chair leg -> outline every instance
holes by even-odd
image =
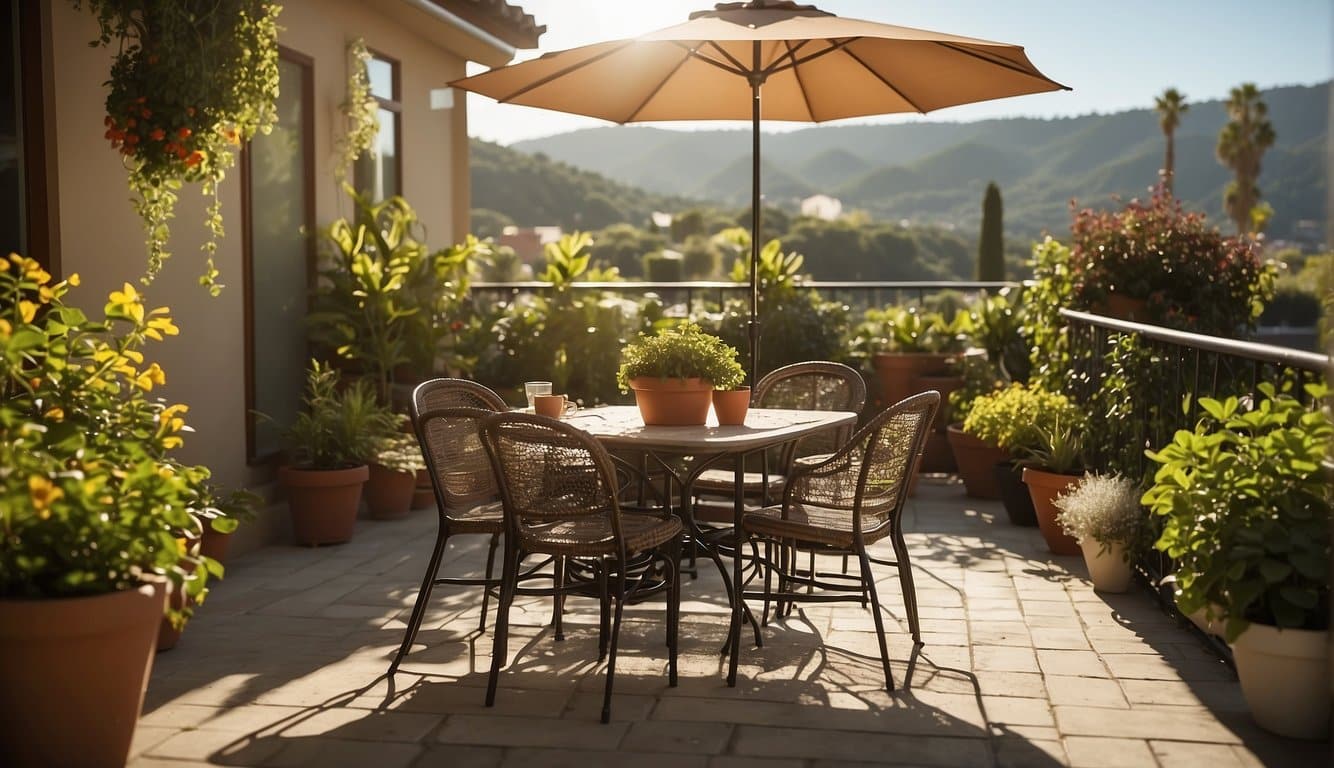
[[[679,536],[671,542],[668,569],[668,574],[670,579],[668,627],[669,669],[669,687],[676,687],[678,683],[678,648],[681,590],[681,539]]]
[[[564,641],[563,626],[563,611],[565,596],[562,589],[565,585],[566,575],[566,558],[558,555],[555,560],[553,578],[553,614],[552,623],[554,627],[554,641]]]
[[[857,552],[859,559],[863,584],[869,594],[873,615],[874,622],[880,650],[887,691],[893,691],[894,687],[889,658],[887,644],[875,582],[874,576],[864,545],[859,542],[857,546]]]
[[[433,552],[425,572],[421,588],[420,588],[405,632],[403,641],[388,670],[388,674],[392,676],[409,651],[419,630],[449,536],[448,530],[442,521]]]
[[[771,539],[766,539],[764,549],[764,558],[762,567],[764,568],[764,597],[761,621],[761,626],[767,626],[772,592],[771,588],[772,576],[772,556],[773,548]]]
[[[508,628],[509,613],[517,585],[519,555],[516,544],[510,542],[507,536],[502,573],[502,582],[495,628],[492,658],[485,703],[489,707],[494,705],[499,673],[507,658]]]
[[[610,618],[610,609],[607,566],[605,561],[598,561],[597,566],[597,575],[599,586],[600,610],[599,637],[599,662],[605,660],[607,655]]]
[[[922,645],[919,616],[912,571],[907,548],[897,523],[891,535],[891,541],[894,550],[911,634],[915,644]]]
[[[492,578],[495,554],[499,540],[499,534],[492,534],[490,538],[485,574],[486,581],[490,582]],[[483,597],[478,631],[483,634],[485,629],[488,606],[491,590],[490,584],[483,587]]]
[[[624,564],[622,563],[618,569],[617,582],[617,591],[614,620],[611,633],[603,707],[601,715],[601,722],[605,724],[610,722],[611,700],[613,691],[617,645],[626,595]]]

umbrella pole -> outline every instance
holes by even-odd
[[[753,388],[758,380],[760,324],[758,316],[758,261],[760,249],[761,213],[760,121],[761,117],[761,100],[760,89],[764,79],[761,69],[761,57],[760,44],[757,40],[753,45],[753,68],[749,76],[752,92],[752,223],[750,269],[750,317],[748,327],[750,350],[750,384]]]

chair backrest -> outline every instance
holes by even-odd
[[[499,483],[508,527],[523,538],[525,527],[600,515],[610,515],[613,534],[619,541],[619,508],[616,498],[615,470],[611,459],[601,444],[589,434],[559,420],[531,414],[507,412],[490,415],[481,424],[481,435]]]
[[[866,385],[860,373],[847,365],[826,361],[812,361],[792,364],[778,368],[761,378],[752,394],[754,407],[861,412],[867,397]],[[794,455],[807,455],[832,452],[845,443],[853,429],[851,425],[803,439],[793,450]]]
[[[893,519],[906,498],[909,484],[940,401],[940,394],[933,390],[912,396],[877,414],[826,462],[805,472],[799,471],[790,479],[787,492],[792,497],[829,508],[848,510],[851,514],[853,530],[859,532],[877,529]]]
[[[411,410],[412,421],[435,488],[440,512],[446,516],[499,498],[494,472],[478,435],[481,419],[493,412],[505,410],[507,406],[497,393],[478,383],[459,379],[439,378],[423,382],[414,389]]]

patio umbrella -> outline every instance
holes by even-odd
[[[692,13],[687,22],[631,39],[608,41],[557,52],[453,82],[453,86],[510,103],[596,117],[615,122],[751,119],[752,125],[752,215],[749,341],[752,385],[757,372],[759,335],[757,270],[761,211],[760,126],[761,119],[813,122],[880,114],[927,111],[978,101],[1068,88],[1046,77],[1033,66],[1020,46],[835,16],[812,6],[777,0],[719,3],[714,9]]]

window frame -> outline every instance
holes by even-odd
[[[256,394],[255,377],[254,267],[252,172],[252,153],[248,143],[241,151],[239,159],[241,203],[244,360],[245,406],[244,416],[247,465],[273,465],[279,457],[278,451],[256,456],[254,412]],[[317,267],[315,156],[315,106],[314,102],[315,58],[279,44],[279,58],[301,68],[302,162],[305,172],[302,182],[304,201],[302,214],[306,235],[305,260],[308,310],[311,301],[309,290],[315,283]]]
[[[367,46],[366,50],[372,58],[388,63],[391,68],[391,98],[380,97],[372,92],[371,97],[376,101],[379,108],[395,114],[393,143],[395,151],[393,166],[398,189],[391,193],[395,195],[402,195],[404,189],[402,139],[403,119],[402,92],[402,68],[400,59],[391,56],[378,49]],[[361,193],[361,187],[357,185],[357,191]],[[353,172],[355,186],[355,166]]]

